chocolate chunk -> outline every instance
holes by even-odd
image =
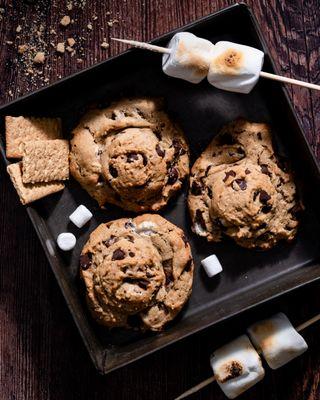
[[[174,154],[175,156],[179,156],[185,154],[186,152],[186,151],[183,147],[181,142],[180,139],[176,138],[173,138],[172,144],[174,148]]]
[[[173,281],[173,263],[172,259],[168,259],[170,260],[164,260],[162,263],[162,264],[164,271],[166,279],[166,285],[167,285]]]
[[[142,154],[143,161],[143,165],[146,166],[148,162],[148,157],[144,154]]]
[[[118,241],[118,238],[116,236],[112,235],[111,234],[110,238],[109,238],[103,242],[106,247],[108,247],[112,245],[113,244]]]
[[[268,175],[270,178],[272,175],[270,171],[269,172],[268,165],[266,164],[261,164],[260,169],[261,167],[261,172],[264,174]]]
[[[109,167],[109,171],[112,177],[116,178],[117,176],[118,178],[118,172],[116,168],[111,165]]]
[[[175,167],[171,167],[170,169],[169,167],[168,174],[168,184],[174,184],[177,180],[179,176],[178,171]]]
[[[123,280],[123,283],[127,283],[135,285],[137,285],[141,288],[145,290],[146,290],[148,286],[148,282],[146,280],[142,279],[138,279],[129,277],[125,277]]]
[[[184,271],[186,272],[190,272],[191,270],[191,266],[192,268],[193,263],[192,259],[189,259],[185,266]]]
[[[159,141],[163,140],[162,139],[162,137],[161,130],[157,128],[155,129],[153,130],[155,131],[153,131]]]
[[[134,257],[135,255],[135,253],[130,251],[129,254],[130,257]]]
[[[138,154],[133,152],[131,154],[130,152],[127,156],[127,162],[130,163],[131,163],[139,159]]]
[[[246,176],[247,175],[251,173],[251,171],[247,168],[245,171]]]
[[[212,190],[210,187],[207,187],[207,193],[209,198],[212,199],[213,195]]]
[[[123,260],[125,257],[125,252],[119,248],[120,249],[116,249],[113,253],[112,257],[112,261],[117,260]]]
[[[196,211],[195,218],[195,222],[199,224],[203,230],[206,230],[206,226],[202,213],[198,208]]]
[[[87,270],[90,267],[91,263],[92,255],[91,253],[87,253],[80,256],[80,266],[83,270]]]
[[[264,221],[264,223],[261,223],[258,227],[258,229],[264,229],[268,226],[267,225]]]
[[[262,134],[263,133],[259,132],[257,134],[258,139],[261,140],[262,140]]]
[[[102,151],[100,148],[97,152],[97,154],[99,157],[102,153]]]
[[[199,182],[195,181],[193,181],[191,188],[191,194],[195,195],[196,196],[200,195],[202,192],[202,186]]]
[[[127,234],[126,239],[132,243],[134,243],[134,238],[130,235],[128,235]]]
[[[245,180],[240,178],[241,179],[235,179],[234,182],[236,182],[238,186],[239,186],[242,191],[246,190],[247,188],[247,184]]]
[[[212,166],[210,165],[206,168],[205,175],[207,177]]]
[[[185,243],[185,247],[187,247],[188,243],[188,240],[184,234],[181,235],[181,236],[184,243]]]
[[[260,194],[259,199],[262,204],[266,204],[271,198],[271,197],[266,191],[262,190],[260,190]]]
[[[224,176],[223,182],[226,182],[230,176],[233,177],[237,176],[236,175],[236,172],[232,170],[229,170],[231,171],[227,171],[225,174],[225,178]]]
[[[165,155],[165,151],[162,149],[161,148],[159,144],[157,144],[155,148],[158,155],[163,158]]]

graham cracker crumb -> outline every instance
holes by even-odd
[[[71,21],[70,17],[66,15],[60,20],[60,24],[65,27],[69,25]]]
[[[67,42],[70,47],[73,47],[75,45],[76,41],[72,38],[67,38]]]
[[[101,48],[106,49],[110,48],[109,47],[109,43],[108,43],[105,41],[101,43]]]
[[[65,44],[62,42],[61,42],[57,44],[56,49],[56,50],[58,53],[62,53],[62,55],[65,51]]]
[[[34,63],[37,64],[43,64],[45,60],[45,53],[43,52],[37,52],[33,60]]]

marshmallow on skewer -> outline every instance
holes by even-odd
[[[236,339],[216,350],[209,360],[215,377],[218,384],[222,390],[229,399],[233,399],[235,398],[258,382],[263,379],[265,372],[262,366],[261,360],[257,352],[246,335],[242,335]]]
[[[252,341],[258,350],[260,350],[271,369],[277,369],[303,353],[307,350],[308,346],[303,338],[294,328],[285,314],[279,313],[267,319],[257,322],[248,328],[248,333]]]
[[[255,48],[226,41],[220,41],[215,44],[211,57],[208,75],[207,77],[210,84],[217,88],[229,91],[241,93],[249,93],[258,81],[262,67],[265,53]]]
[[[200,38],[189,32],[182,32],[174,35],[168,45],[168,49],[170,49],[170,53],[163,53],[162,64],[163,72],[169,76],[182,79],[194,83],[198,83],[206,77],[208,72],[210,60],[214,46],[210,41]]]

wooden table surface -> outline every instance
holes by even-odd
[[[170,399],[210,375],[208,357],[213,348],[223,343],[224,333],[231,330],[235,335],[243,332],[248,318],[259,317],[261,310],[284,310],[297,324],[320,310],[319,283],[304,288],[180,342],[106,376],[99,376],[93,367],[45,257],[44,253],[23,207],[19,205],[17,198],[1,163],[0,223],[0,400],[85,399]],[[109,57],[125,49],[122,45],[111,45],[106,49],[101,47],[102,42],[114,36],[147,40],[229,5],[233,1],[193,0],[120,0],[98,1],[89,0],[21,1],[1,0],[0,5],[0,98],[3,103]],[[261,25],[279,70],[284,75],[320,84],[320,0],[253,0],[248,1]],[[283,400],[320,399],[320,323],[304,332],[311,349],[301,357],[278,371],[268,370],[264,381],[244,395],[242,399],[279,399]],[[319,160],[320,154],[320,93],[290,86],[289,91],[309,141]],[[192,397],[192,399],[225,399],[218,386],[213,384]],[[76,41],[73,52],[57,55],[54,46],[72,36]],[[34,68],[32,58],[36,51],[44,51],[46,56],[45,65]],[[64,15],[70,15],[72,23],[63,29],[58,23]],[[25,54],[17,54],[18,45],[30,45]]]

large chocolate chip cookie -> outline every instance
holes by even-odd
[[[85,115],[73,132],[73,138],[71,142],[70,169],[73,176],[98,202],[101,206],[108,202],[136,212],[151,210],[156,211],[164,206],[172,195],[181,188],[183,179],[189,174],[189,155],[188,147],[182,132],[169,118],[162,108],[161,102],[151,99],[133,99],[116,102],[106,109],[92,110]]]
[[[138,327],[155,331],[163,329],[164,325],[176,316],[190,296],[193,279],[193,262],[190,247],[184,235],[182,230],[158,215],[145,214],[133,219],[120,219],[101,225],[91,233],[90,238],[84,247],[80,259],[80,270],[87,289],[87,302],[93,316],[99,323],[108,327]]]
[[[193,231],[200,236],[206,237],[208,241],[220,241],[224,235],[231,237],[242,247],[268,249],[275,245],[280,239],[291,240],[296,236],[298,222],[296,216],[298,205],[295,186],[291,174],[281,167],[273,149],[271,135],[268,125],[260,123],[253,123],[243,120],[237,120],[224,127],[198,159],[192,169],[188,202],[193,224]]]

